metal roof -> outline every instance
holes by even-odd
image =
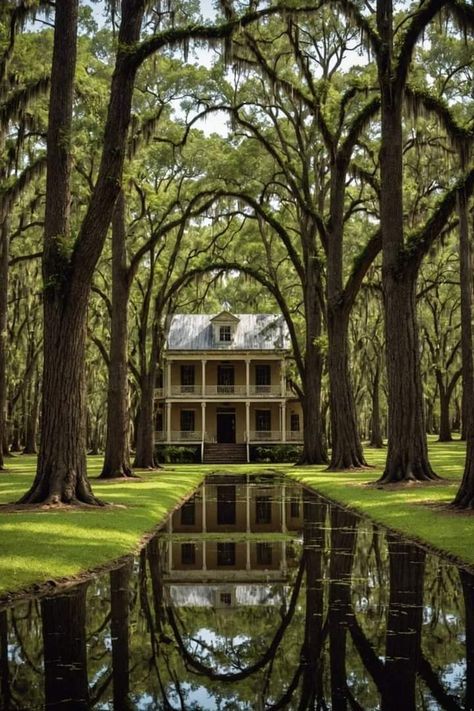
[[[233,340],[229,342],[219,342],[214,339],[214,330],[211,321],[217,314],[175,314],[171,319],[167,339],[167,349],[171,351],[180,350],[190,351],[199,350],[237,351],[244,350],[290,350],[290,340],[287,326],[282,316],[275,314],[234,314],[239,321],[236,325]]]

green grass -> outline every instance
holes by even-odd
[[[137,550],[140,539],[151,530],[199,484],[205,474],[216,470],[216,466],[170,465],[163,472],[140,472],[143,482],[105,483],[93,480],[93,491],[106,501],[127,507],[102,510],[49,511],[29,513],[1,513],[0,518],[0,595],[25,588],[33,584],[73,576]],[[474,566],[474,516],[437,509],[435,505],[447,504],[453,499],[462,475],[464,460],[464,444],[459,442],[440,444],[430,441],[430,457],[436,471],[447,480],[440,486],[416,486],[395,490],[383,490],[367,487],[366,483],[379,477],[384,463],[385,451],[367,450],[366,455],[374,469],[357,472],[329,473],[322,466],[294,467],[290,465],[236,465],[225,468],[230,473],[250,473],[271,469],[283,472],[330,498],[368,515],[374,520],[401,532]],[[8,461],[8,473],[0,473],[0,504],[15,501],[29,486],[35,470],[35,457],[17,457]],[[102,459],[93,456],[89,461],[89,474],[94,478],[98,473]]]
[[[33,584],[76,575],[90,568],[96,567],[136,550],[142,536],[153,529],[174,507],[201,482],[204,471],[176,465],[163,472],[139,472],[144,480],[112,483],[93,482],[94,493],[107,502],[123,505],[127,507],[94,510],[54,511],[0,514],[0,595],[10,591],[17,591]],[[8,472],[0,472],[0,504],[15,501],[30,486],[35,468],[35,458],[26,456],[7,460]],[[89,459],[89,473],[92,477],[98,474],[102,459],[94,457]]]

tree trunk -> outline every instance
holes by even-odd
[[[382,687],[382,700],[381,707],[383,711],[416,711],[417,707],[416,692],[416,679],[421,650],[421,634],[423,618],[423,591],[425,552],[420,548],[412,544],[408,544],[389,534],[388,541],[390,576],[390,593],[387,623],[385,665],[386,676],[391,682]]]
[[[27,414],[25,445],[23,452],[23,454],[37,454],[37,440],[38,420],[40,400],[40,389],[39,378],[37,376],[32,387],[32,401]]]
[[[383,254],[382,265],[382,281],[384,301],[388,392],[388,449],[385,471],[379,482],[384,483],[400,481],[438,479],[429,464],[424,419],[422,385],[419,358],[419,350],[416,308],[416,281],[418,264],[405,253],[403,225],[402,116],[403,88],[393,80],[393,10],[390,0],[377,0],[377,26],[382,43],[381,54],[378,60],[382,108],[380,164],[381,172],[381,192],[380,201]]]
[[[380,415],[380,362],[377,360],[373,383],[372,384],[372,391],[371,395],[372,401],[372,413],[370,423],[370,446],[376,448],[383,448],[383,440]]]
[[[77,37],[77,0],[58,4],[56,10],[48,132],[46,203],[43,260],[44,300],[44,362],[41,441],[36,478],[30,490],[19,503],[87,503],[97,505],[101,503],[92,494],[86,473],[85,344],[88,299],[92,277],[103,247],[121,181],[135,75],[137,67],[130,59],[130,48],[138,42],[144,9],[141,0],[123,1],[116,62],[112,81],[100,168],[94,190],[77,238],[72,242],[69,214],[71,200],[70,189],[71,157],[70,151],[72,107]]]
[[[43,630],[44,662],[45,705],[46,710],[69,709],[85,710],[90,708],[87,670],[86,623],[86,595],[88,582],[74,588],[65,594],[50,598],[46,598],[41,601],[41,607]]]
[[[154,445],[154,388],[156,373],[156,366],[150,366],[151,368],[143,377],[141,382],[136,441],[136,452],[133,466],[136,468],[142,468],[151,469],[159,467],[159,465],[155,458]]]
[[[128,398],[128,321],[129,282],[126,262],[125,200],[122,190],[116,202],[112,221],[112,308],[107,410],[107,431],[104,464],[99,478],[131,477],[132,473],[130,462],[130,418]]]
[[[6,375],[6,356],[7,334],[8,289],[9,257],[9,238],[8,221],[5,217],[0,225],[0,470],[4,469],[3,443],[6,438],[6,420],[7,398]]]
[[[450,393],[445,387],[439,389],[440,415],[439,435],[438,440],[440,442],[452,442],[450,417],[449,413],[450,397]]]
[[[311,253],[311,257],[307,259],[306,274],[306,282],[304,291],[305,299],[306,343],[304,363],[302,408],[303,412],[303,451],[300,464],[322,464],[327,463],[327,454],[323,436],[323,428],[321,414],[321,386],[323,366],[323,357],[319,341],[322,331],[322,318],[320,298],[320,274],[316,255]]]
[[[11,690],[9,664],[9,652],[8,625],[7,610],[1,610],[0,613],[0,701],[2,704],[1,708],[7,711],[11,708],[12,697]]]
[[[329,340],[328,357],[328,368],[330,387],[330,406],[332,441],[332,446],[329,470],[333,471],[367,466],[364,456],[357,427],[357,422],[352,385],[349,374],[348,359],[348,315],[345,308],[340,308],[328,302],[328,336]]]
[[[474,418],[471,412],[468,416],[464,405],[466,400],[469,404],[471,409],[474,398],[473,360],[472,349],[472,279],[470,266],[471,262],[467,213],[467,199],[465,194],[462,190],[459,195],[460,245],[460,271],[461,293],[461,341],[462,363],[463,393],[463,428],[467,434],[467,445],[465,467],[461,484],[453,503],[455,507],[462,509],[474,509]]]
[[[114,709],[125,711],[132,708],[129,696],[129,617],[130,595],[130,582],[134,563],[130,562],[116,570],[111,571],[110,576],[111,598],[111,628],[112,650],[113,696]]]

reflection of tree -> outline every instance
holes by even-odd
[[[416,711],[416,674],[420,664],[421,652],[421,634],[422,622],[425,552],[417,546],[403,541],[388,533],[387,539],[389,555],[390,581],[390,595],[387,625],[385,670],[388,683],[382,688],[382,711]]]
[[[114,710],[119,711],[125,711],[131,708],[129,697],[129,616],[130,594],[130,581],[134,563],[130,561],[120,568],[110,572],[111,606],[112,665]]]
[[[465,631],[466,647],[466,683],[465,706],[466,711],[474,711],[474,576],[461,569],[459,572],[462,586],[465,606]]]
[[[0,700],[2,703],[2,707],[7,711],[10,707],[11,698],[10,685],[10,679],[8,659],[8,630],[7,611],[3,609],[0,613]]]
[[[319,708],[322,691],[322,665],[324,596],[323,583],[322,563],[325,544],[325,524],[327,513],[327,505],[318,497],[309,492],[305,492],[304,505],[304,522],[303,537],[306,565],[306,613],[303,645],[301,650],[302,680],[301,696],[299,710],[312,708],[317,700]]]
[[[352,513],[334,506],[331,510],[331,548],[330,571],[329,604],[331,691],[332,708],[336,711],[345,710],[350,692],[347,685],[346,662],[346,643],[347,629],[354,615],[352,608],[351,595],[351,579],[355,547],[357,519]]]
[[[74,709],[78,711],[90,709],[89,700],[85,625],[86,619],[86,595],[88,583],[83,583],[60,595],[42,600],[41,605],[43,632],[45,683],[45,709]]]

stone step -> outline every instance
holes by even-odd
[[[247,459],[247,450],[245,444],[223,443],[213,443],[211,444],[206,444],[204,448],[204,463],[246,463]]]

